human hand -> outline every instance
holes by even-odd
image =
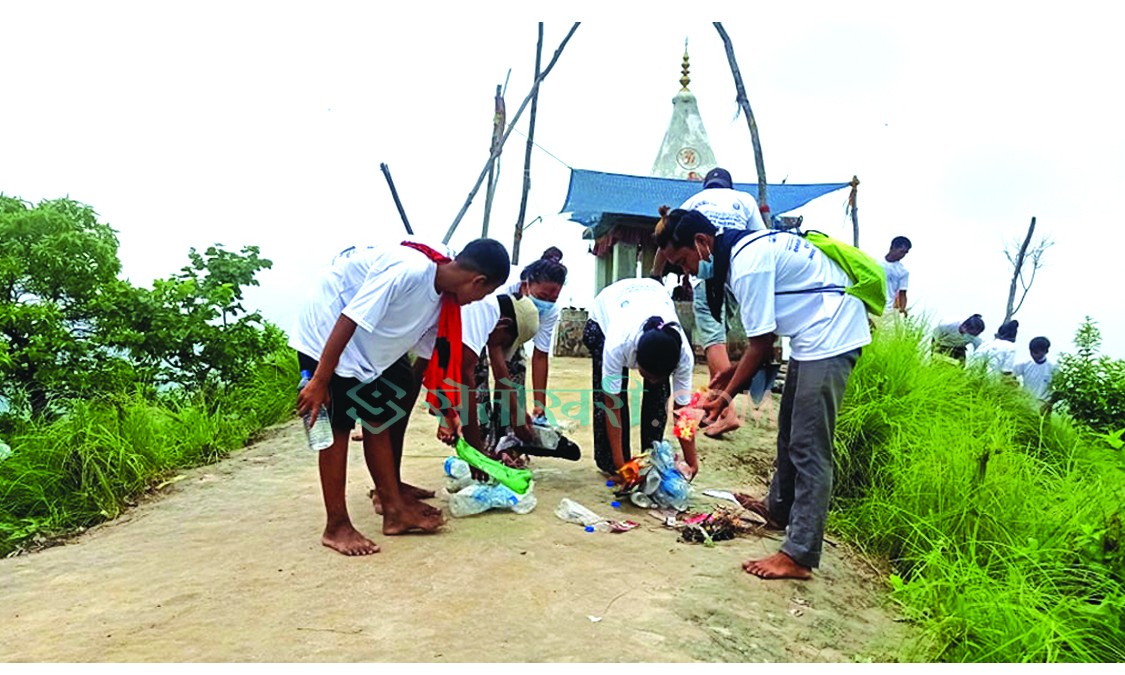
[[[453,446],[461,435],[461,425],[459,416],[455,411],[442,418],[437,431],[437,438],[442,442],[447,445]]]
[[[321,405],[327,406],[330,401],[327,381],[319,380],[314,377],[298,392],[297,403],[297,410],[302,417],[306,414],[311,414],[309,422],[310,427],[316,421]]]
[[[734,374],[738,364],[732,364],[731,366],[717,373],[711,380],[708,386],[709,389],[714,390],[719,390],[724,388]]]
[[[716,421],[731,402],[731,398],[725,391],[719,390],[711,390],[698,407],[704,411],[704,417],[701,422],[701,426],[706,426]]]

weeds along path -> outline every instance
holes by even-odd
[[[383,537],[367,496],[370,483],[357,443],[353,445],[349,476],[349,507],[357,527],[381,544],[383,552],[366,558],[345,558],[319,545],[323,514],[314,455],[308,451],[298,422],[274,426],[263,439],[221,463],[191,471],[118,520],[93,529],[65,545],[0,561],[0,661],[837,661],[894,659],[906,635],[872,570],[842,547],[826,547],[824,565],[814,582],[762,582],[740,571],[741,561],[777,550],[772,539],[741,538],[709,547],[679,542],[677,534],[632,506],[623,510],[643,527],[620,535],[585,532],[554,517],[553,510],[564,495],[608,516],[610,496],[593,465],[589,427],[574,434],[584,451],[583,461],[538,460],[537,509],[526,516],[497,512],[451,521],[435,536]],[[726,441],[702,440],[703,471],[696,486],[764,492],[760,473],[768,469],[776,427],[747,425]],[[407,441],[403,478],[416,484],[439,488],[444,447],[434,440],[434,422],[416,409]],[[589,360],[555,359],[552,366],[552,386],[577,390],[589,381]]]

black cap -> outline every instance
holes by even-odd
[[[732,180],[729,172],[722,168],[714,168],[706,174],[703,183],[703,189],[714,188],[733,188]]]

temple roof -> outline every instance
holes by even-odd
[[[681,69],[680,90],[672,100],[673,110],[671,119],[651,172],[652,176],[701,181],[708,171],[718,165],[701,118],[695,96],[687,89],[690,82],[690,64],[686,42]]]

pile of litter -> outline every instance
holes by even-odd
[[[692,492],[691,485],[684,476],[679,467],[671,446],[665,439],[654,443],[652,451],[641,455],[628,462],[619,469],[616,476],[617,482],[611,481],[607,485],[615,488],[615,495],[620,498],[628,496],[632,503],[642,508],[670,508],[679,511],[687,510]]]

